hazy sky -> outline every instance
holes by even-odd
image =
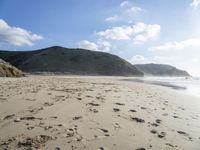
[[[31,50],[56,45],[67,47],[79,47],[99,51],[109,52],[120,56],[132,63],[151,63],[149,62],[170,64],[182,69],[188,70],[192,75],[200,75],[200,0],[131,0],[127,1],[119,0],[31,0],[0,0],[0,49],[5,50]]]

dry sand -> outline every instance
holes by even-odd
[[[28,149],[73,150],[133,150],[200,150],[200,99],[193,97],[184,95],[164,87],[133,82],[123,81],[116,77],[85,77],[53,76],[31,76],[22,78],[0,78],[0,149]]]

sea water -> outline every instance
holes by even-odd
[[[138,80],[141,80],[143,82],[152,84],[159,85],[171,88],[179,91],[189,95],[200,97],[200,77],[146,77],[142,78],[138,78]]]

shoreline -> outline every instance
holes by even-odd
[[[128,81],[132,82],[130,81],[136,82],[149,84],[162,86],[171,88],[177,90],[185,90],[186,88],[186,87],[174,85],[166,82],[156,81],[150,81],[139,79],[124,79],[124,81]]]
[[[192,149],[197,150],[200,146],[200,99],[182,94],[161,86],[137,82],[121,81],[127,77],[98,77],[76,76],[36,76],[32,75],[24,78],[0,78],[0,150],[4,148],[11,149],[26,149],[30,148],[35,149],[39,148],[44,149],[82,149],[93,150],[97,149],[118,150],[124,149],[129,150],[135,150],[140,148],[156,150],[183,150]]]

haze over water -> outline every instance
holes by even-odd
[[[188,77],[190,78],[182,77],[146,77],[141,80],[145,82],[145,83],[149,83],[163,86],[171,88],[183,93],[189,95],[200,97],[200,77]]]

